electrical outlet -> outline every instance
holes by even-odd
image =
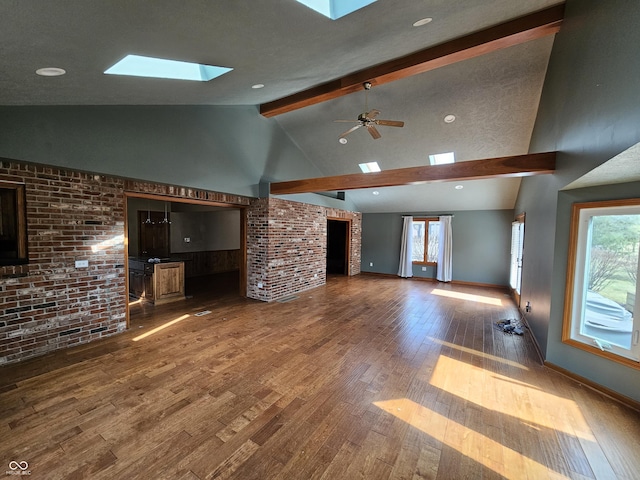
[[[191,238],[189,237],[184,237],[183,241],[185,242],[183,243],[189,243],[191,242]]]
[[[373,267],[374,264],[372,263],[374,262],[370,262],[369,265],[371,267]]]
[[[424,266],[422,266],[421,270],[426,272],[427,268]]]
[[[76,260],[75,263],[75,268],[88,268],[89,264],[88,265],[88,260]]]
[[[261,289],[263,288],[263,284],[262,282],[258,282],[257,285],[258,288]]]

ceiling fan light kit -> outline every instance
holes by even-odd
[[[362,127],[365,127],[374,140],[382,137],[376,126],[382,126],[403,127],[405,122],[401,121],[377,119],[376,117],[380,114],[380,111],[376,109],[368,110],[368,99],[367,94],[372,85],[370,82],[364,82],[363,85],[365,92],[365,109],[364,113],[359,114],[356,121],[357,124],[341,134],[339,137],[339,142],[343,144],[347,143],[345,136]],[[335,122],[344,122],[351,123],[354,121],[348,120],[335,120]]]

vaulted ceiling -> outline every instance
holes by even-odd
[[[35,0],[0,2],[2,65],[0,79],[0,105],[256,105],[256,112],[274,102],[381,64],[467,36],[558,4],[558,0],[478,0],[431,0],[425,1],[381,0],[333,22],[294,0],[174,1],[115,0],[107,2]],[[364,89],[272,116],[269,121],[277,122],[313,165],[326,177],[359,173],[358,163],[377,161],[383,170],[427,166],[429,154],[454,151],[457,162],[527,154],[554,35],[550,34],[500,49],[480,46],[480,55],[392,81],[375,81],[365,100]],[[350,189],[346,195],[363,212],[462,210],[513,208],[519,186],[519,178],[495,178],[375,188]],[[129,53],[232,67],[233,71],[207,83],[103,75],[104,70]],[[338,136],[351,125],[333,122],[337,119],[354,120],[368,108],[381,110],[379,118],[405,121],[404,128],[377,127],[383,137],[374,140],[363,128],[348,135],[346,144],[338,143]],[[63,67],[67,75],[50,80],[32,74],[39,67]],[[412,23],[427,17],[433,21],[417,27]],[[454,123],[444,123],[445,115],[456,115]],[[295,178],[277,178],[270,181],[299,180]],[[265,84],[263,89],[250,88],[256,84]]]

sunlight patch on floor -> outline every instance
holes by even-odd
[[[489,360],[518,368],[525,370],[529,370],[529,368],[521,364],[514,361],[502,358],[489,354],[476,350],[454,344],[446,341],[431,337],[426,337],[431,341],[453,349],[467,353],[484,358]]]
[[[591,441],[595,439],[584,417],[575,402],[549,393],[528,383],[445,356],[440,355],[429,384],[475,404],[481,408],[495,411],[519,419],[524,429],[526,425],[535,425],[560,432],[573,437],[578,437]]]
[[[569,478],[557,472],[551,471],[544,465],[480,433],[466,427],[406,398],[374,402],[377,407],[390,414],[404,421],[447,446],[454,449],[478,463],[507,479],[519,478],[534,478]]]
[[[165,329],[191,316],[189,314],[185,314],[175,319],[157,327],[147,332],[132,339],[132,341],[136,342]]]
[[[502,306],[502,299],[496,298],[486,296],[470,294],[438,289],[434,289],[430,292],[435,295],[469,301],[497,306]]]

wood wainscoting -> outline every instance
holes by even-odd
[[[527,478],[632,479],[640,470],[640,413],[540,365],[530,334],[508,335],[496,327],[499,320],[519,317],[514,303],[503,290],[402,280],[372,276],[329,276],[327,284],[280,302],[265,303],[233,295],[207,298],[200,296],[154,308],[154,315],[141,322],[132,313],[132,328],[123,334],[0,369],[0,459],[5,462],[27,462],[34,478],[307,479],[518,479]]]
[[[172,258],[178,258],[185,263],[185,277],[188,278],[240,270],[241,250],[235,250],[202,251],[198,252],[178,253],[172,254]]]

